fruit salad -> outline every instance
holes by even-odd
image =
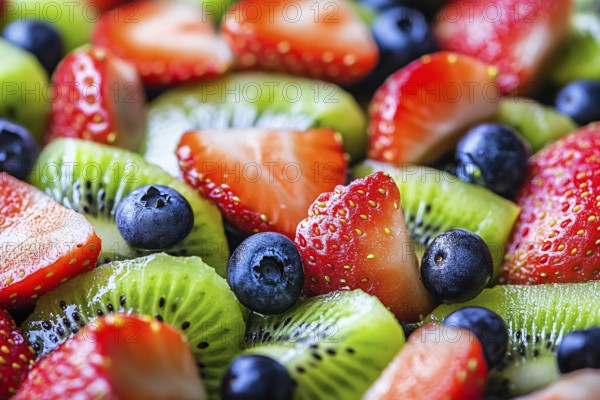
[[[0,400],[164,400],[499,400],[600,400],[600,16],[599,0],[0,0]]]

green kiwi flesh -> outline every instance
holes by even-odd
[[[381,304],[378,299],[359,290],[336,292],[304,300],[293,309],[283,314],[275,316],[250,315],[247,325],[246,337],[247,353],[266,355],[279,361],[285,366],[298,384],[295,399],[359,399],[403,345],[405,341],[403,330],[390,311]]]
[[[214,267],[220,275],[225,276],[229,251],[220,214],[216,207],[200,197],[191,187],[169,175],[158,167],[148,163],[139,155],[126,150],[78,139],[58,139],[49,144],[42,152],[29,177],[29,181],[66,207],[84,214],[88,220],[95,225],[97,234],[102,240],[102,250],[99,261],[101,263],[117,260],[137,258],[152,252],[132,248],[123,238],[116,227],[115,214],[120,201],[130,192],[139,187],[150,184],[169,186],[181,193],[188,201],[194,213],[194,225],[192,230],[184,240],[168,249],[163,249],[166,253],[182,256],[200,256],[208,264]]]
[[[2,97],[0,104],[0,117],[9,119],[26,127],[34,138],[40,143],[42,138],[50,110],[50,101],[51,97],[47,74],[34,56],[19,48],[13,46],[0,38],[0,53],[2,57],[0,64],[0,93]]]
[[[545,106],[531,99],[525,98],[506,98],[500,101],[499,111],[495,119],[496,122],[508,125],[516,129],[531,146],[532,152],[536,152],[542,148],[547,144],[555,141],[575,130],[578,127],[570,117],[559,113],[552,107]]]
[[[396,183],[401,193],[401,204],[411,239],[414,245],[422,248],[428,245],[436,236],[449,230],[458,228],[467,230],[479,235],[488,244],[494,260],[494,275],[490,285],[496,281],[499,275],[507,241],[515,221],[520,211],[515,204],[482,187],[462,182],[454,175],[428,167],[412,165],[398,168],[374,161],[368,160],[354,168],[353,173],[355,177],[363,177],[380,170],[389,173]]]
[[[485,290],[474,299],[465,303],[439,306],[426,318],[426,322],[440,322],[450,313],[465,306],[479,306],[487,308],[497,313],[505,320],[509,333],[509,344],[507,353],[503,361],[489,373],[489,394],[499,397],[515,396],[528,393],[542,387],[555,380],[559,374],[555,358],[555,351],[563,336],[571,331],[600,325],[600,282],[594,282],[571,284],[550,284],[531,286],[498,286]]]
[[[367,145],[366,124],[366,116],[352,96],[334,84],[278,74],[255,73],[233,74],[221,79],[174,89],[158,97],[149,107],[148,114],[147,132],[140,151],[148,161],[158,165],[174,176],[179,176],[179,168],[175,154],[175,150],[183,133],[190,130],[240,128],[258,127],[303,130],[313,127],[329,127],[341,134],[344,142],[345,149],[354,161],[362,160]]]
[[[59,286],[40,298],[33,312],[21,327],[40,357],[48,353],[100,315],[118,312],[146,315],[172,325],[185,335],[201,370],[207,389],[213,398],[217,395],[223,373],[232,358],[240,352],[243,344],[244,323],[240,306],[225,280],[198,257],[175,257],[159,253],[134,260],[120,261],[102,265]]]
[[[560,86],[565,85],[574,80],[583,79],[600,80],[600,16],[595,13],[580,13],[571,17],[571,31],[567,38],[563,43],[562,48],[557,53],[558,55],[549,69],[551,79],[554,84]]]

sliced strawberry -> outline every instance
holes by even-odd
[[[146,84],[155,86],[159,85],[174,84],[219,76],[228,70],[232,62],[232,55],[225,41],[218,36],[210,18],[203,13],[201,9],[190,4],[183,4],[178,2],[141,1],[122,6],[102,16],[93,33],[93,43],[110,49],[118,55],[135,66]]]
[[[240,130],[211,130],[187,133],[183,136],[177,152],[183,176],[202,196],[215,202],[227,219],[245,232],[276,231],[293,238],[297,224],[305,215],[308,207],[320,193],[333,189],[336,185],[344,182],[347,160],[340,137],[329,128],[298,131],[250,129]]]
[[[529,174],[517,198],[517,204],[522,210],[514,227],[508,246],[500,282],[514,284],[531,284],[555,282],[581,282],[600,279],[600,124],[591,124],[567,136],[534,155],[530,161]]]
[[[556,49],[568,31],[571,0],[452,0],[438,13],[435,30],[441,48],[473,56],[485,62],[496,66],[500,72],[498,81],[505,94],[519,89],[520,93],[530,92],[534,84],[539,84],[541,72],[548,58]]]
[[[95,399],[148,400],[171,399],[206,399],[205,389],[199,375],[194,357],[184,337],[172,327],[157,321],[130,315],[117,314],[101,318],[87,325],[73,338],[64,343],[56,350],[45,357],[30,372],[14,400],[37,399],[55,400],[70,399],[90,400]]]
[[[414,249],[411,245],[400,204],[400,193],[394,181],[386,173],[378,172],[363,179],[355,180],[345,187],[339,185],[334,192],[321,194],[309,208],[309,216],[298,225],[295,241],[300,251],[305,268],[305,293],[310,296],[334,291],[359,289],[376,296],[404,323],[419,320],[420,315],[428,313],[433,305],[430,297],[420,280],[419,269]]]
[[[238,64],[241,68],[277,71],[345,84],[354,82],[367,75],[374,67],[378,60],[378,50],[369,29],[347,2],[340,0],[284,0],[276,2],[257,0],[241,0],[225,16],[221,29],[235,53]]]
[[[95,267],[101,248],[100,239],[95,234],[93,225],[86,220],[84,216],[62,206],[36,188],[18,180],[5,173],[0,174],[0,306],[13,309],[23,308],[32,303],[41,295],[75,275]]]
[[[395,358],[365,395],[362,400],[387,400],[410,399],[444,400],[448,399],[475,400],[482,399],[486,386],[487,367],[481,344],[468,330],[442,325],[431,324],[420,328],[413,333]]]
[[[448,52],[440,52],[422,57],[390,76],[374,95],[369,111],[370,122],[369,127],[370,142],[369,153],[371,158],[400,165],[404,163],[427,163],[433,161],[454,147],[460,136],[470,126],[480,121],[488,119],[496,114],[500,97],[499,90],[495,82],[496,69],[470,57]]]
[[[58,66],[53,77],[53,85],[56,90],[52,105],[50,123],[46,136],[46,142],[62,137],[70,137],[86,139],[135,150],[140,143],[145,131],[145,100],[142,84],[134,68],[106,49],[94,47],[85,47],[72,51]]]
[[[5,400],[14,395],[26,376],[30,366],[34,364],[34,352],[32,348],[28,346],[27,342],[23,334],[16,326],[14,321],[8,312],[0,309],[0,400]]]

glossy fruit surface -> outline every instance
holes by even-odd
[[[279,314],[286,311],[296,304],[300,296],[304,280],[304,272],[301,257],[293,242],[284,235],[272,232],[266,232],[252,235],[241,243],[231,256],[228,264],[227,279],[232,290],[241,303],[253,311],[263,314]]]
[[[0,171],[8,173],[17,179],[24,180],[32,168],[39,152],[39,148],[27,129],[20,125],[0,117]]]
[[[235,359],[230,366],[223,380],[222,395],[222,400],[253,400],[258,399],[281,400],[292,399],[296,383],[283,365],[271,358],[259,355],[243,355]]]
[[[508,332],[505,321],[499,315],[492,311],[482,307],[472,306],[465,307],[453,312],[443,319],[443,323],[449,326],[453,326],[467,329],[475,334],[482,345],[488,367],[491,368],[497,365],[504,357],[506,353],[508,344]]]
[[[62,58],[64,49],[62,38],[55,28],[51,25],[40,21],[26,20],[16,20],[7,25],[2,33],[5,40],[33,54],[38,60],[47,72],[51,74]]]
[[[515,130],[505,125],[486,123],[474,127],[459,141],[456,151],[456,175],[463,181],[481,185],[506,198],[513,198],[521,187],[527,174],[528,160],[530,153],[530,147]]]
[[[174,189],[166,186],[158,185],[148,185],[137,188],[126,195],[117,208],[115,218],[118,230],[126,241],[135,248],[154,250],[166,249],[182,241],[191,231],[194,225],[194,215],[190,205],[184,197]]]
[[[600,112],[597,105],[600,101],[600,81],[586,80],[578,80],[570,83],[561,89],[556,98],[556,109],[560,112],[572,118],[578,125],[585,125],[600,120]]]

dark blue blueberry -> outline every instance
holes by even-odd
[[[35,141],[31,136],[28,130],[21,126],[8,120],[0,118],[0,171],[6,172],[18,179],[25,180],[33,165],[39,153],[39,149]]]
[[[427,289],[433,296],[446,303],[455,303],[467,301],[473,298],[483,290],[490,280],[493,270],[493,263],[491,253],[485,242],[477,235],[461,229],[447,231],[435,238],[425,251],[421,267],[421,275],[423,283]]]
[[[243,355],[234,359],[227,371],[223,379],[221,390],[221,398],[224,400],[289,400],[293,398],[294,392],[296,387],[296,383],[283,365],[276,361],[268,357],[259,355]]]
[[[243,305],[256,312],[263,314],[277,314],[287,311],[298,301],[304,280],[304,272],[300,254],[292,241],[284,235],[272,232],[254,234],[240,244],[231,257],[228,263],[227,278],[232,291]]]
[[[586,80],[578,80],[570,83],[561,89],[556,98],[556,108],[559,112],[572,118],[578,125],[586,125],[595,121],[600,121],[600,109],[597,104],[600,104],[600,81]]]
[[[507,350],[509,337],[507,328],[505,322],[499,315],[492,311],[485,308],[472,306],[459,309],[451,313],[444,319],[443,323],[449,326],[468,329],[477,337],[481,344],[489,368],[496,366],[504,357]]]
[[[3,37],[9,42],[16,46],[24,49],[34,55],[50,75],[62,58],[63,54],[63,42],[60,35],[52,25],[40,21],[26,20],[15,20],[5,27],[3,33]]]
[[[521,187],[526,177],[530,147],[514,129],[505,125],[486,123],[477,126],[468,131],[466,135],[459,141],[456,151],[456,175],[463,181],[483,186],[506,198],[513,198]]]
[[[133,190],[119,203],[116,213],[116,223],[119,231],[125,240],[132,246],[139,249],[154,250],[166,249],[182,241],[192,230],[194,223],[194,217],[192,209],[186,199],[177,191],[169,187],[158,185],[146,185]]]
[[[366,78],[356,85],[357,91],[370,95],[381,85],[388,76],[425,54],[437,51],[437,47],[434,35],[423,14],[418,10],[402,7],[394,7],[383,11],[375,20],[372,26],[372,33],[379,50],[379,60],[377,65]]]
[[[443,4],[444,0],[359,0],[361,4],[371,8],[376,12],[380,13],[388,9],[396,7],[405,7],[418,10],[423,13],[429,18],[434,16]]]
[[[588,329],[575,331],[569,333],[564,336],[557,349],[557,360],[559,369],[562,373],[566,373],[580,369],[591,368],[600,369],[600,327],[593,327]]]

